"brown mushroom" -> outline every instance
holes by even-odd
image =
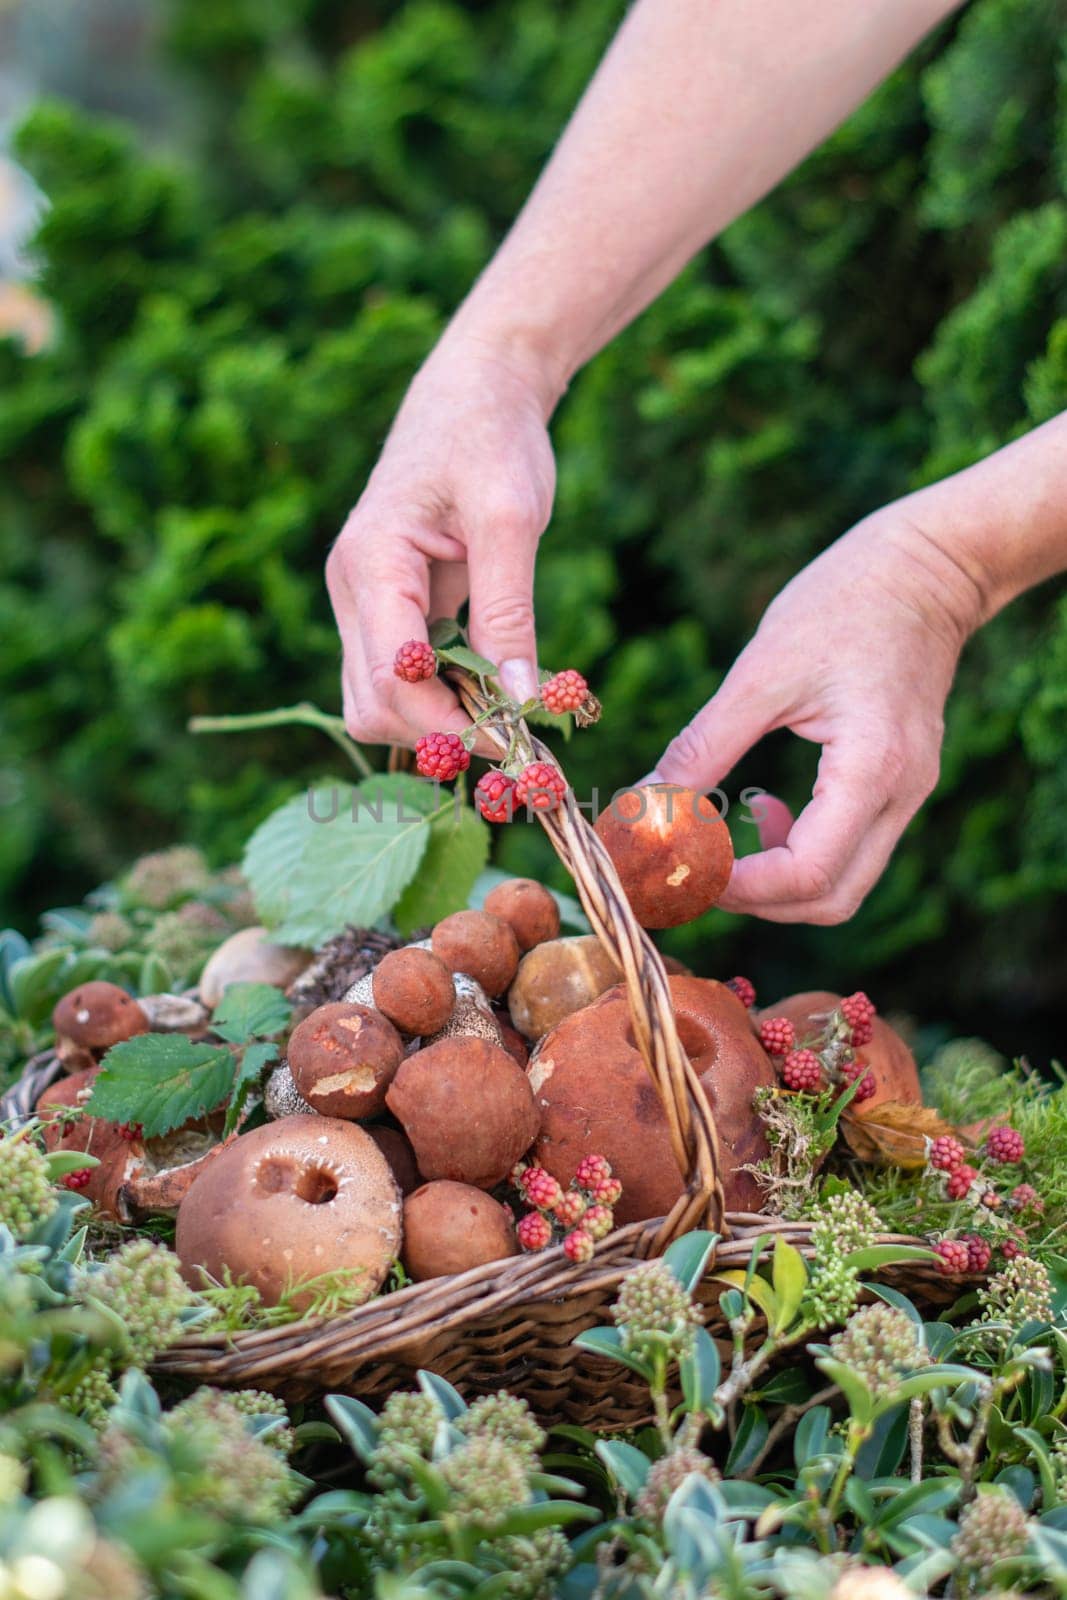
[[[636,919],[645,928],[669,928],[691,921],[714,905],[727,885],[734,860],[730,834],[712,801],[692,790],[664,784],[621,791],[598,817],[594,828],[611,857]]]
[[[236,1282],[253,1285],[268,1305],[290,1296],[296,1309],[305,1309],[314,1300],[314,1289],[298,1287],[326,1274],[345,1270],[368,1298],[381,1286],[399,1249],[401,1237],[401,1197],[389,1165],[370,1135],[350,1122],[317,1116],[293,1116],[240,1135],[195,1180],[179,1211],[176,1246],[185,1278],[196,1288],[207,1278],[222,1282],[228,1272]]]
[[[58,1041],[68,1042],[77,1049],[98,1056],[120,1042],[149,1031],[148,1018],[135,999],[117,985],[100,979],[82,984],[62,997],[53,1010],[52,1019]]]
[[[563,1022],[542,1040],[528,1071],[542,1123],[535,1157],[566,1187],[583,1156],[594,1153],[606,1156],[624,1189],[614,1215],[618,1224],[665,1215],[683,1191],[682,1178],[673,1154],[666,1116],[635,1041],[625,990],[620,985]],[[752,1104],[756,1088],[775,1084],[774,1067],[754,1035],[744,1006],[724,984],[700,978],[670,977],[668,981],[679,1035],[709,1100],[724,1160],[723,1185],[728,1206],[735,1210],[760,1210],[762,1192],[753,1174],[741,1169],[770,1155],[763,1125]]]
[[[388,953],[373,971],[371,989],[375,1007],[403,1033],[422,1036],[435,1033],[445,1026],[454,1011],[456,998],[452,973],[442,960],[430,950],[408,946]]]
[[[438,1179],[419,1188],[405,1200],[403,1219],[404,1241],[401,1261],[414,1282],[454,1274],[518,1254],[513,1218],[507,1209],[480,1189],[461,1183]]]
[[[144,1166],[143,1148],[140,1141],[126,1136],[131,1130],[120,1130],[116,1124],[84,1114],[69,1121],[69,1113],[85,1110],[99,1066],[63,1077],[44,1091],[36,1101],[35,1112],[42,1122],[42,1136],[46,1149],[88,1153],[100,1163],[90,1170],[88,1181],[79,1192],[105,1216],[125,1220],[120,1202],[120,1191]]]
[[[413,1054],[403,1062],[387,1094],[388,1109],[398,1118],[414,1148],[420,1172],[429,1180],[445,1178],[487,1189],[502,1181],[531,1144],[537,1132],[538,1120],[528,1079],[510,1055],[499,1046],[475,1037],[446,1038]]]
[[[512,928],[500,918],[484,911],[470,910],[455,913],[443,919],[435,926],[431,938],[432,950],[453,973],[465,973],[476,981],[491,998],[500,995],[513,980],[519,961],[519,946]]]
[[[402,1195],[407,1196],[423,1183],[422,1176],[418,1170],[415,1154],[408,1139],[400,1130],[387,1125],[368,1125],[366,1130],[386,1159],[392,1171]]]
[[[507,922],[515,934],[520,950],[524,952],[545,941],[557,938],[560,930],[560,916],[558,904],[550,891],[541,884],[529,878],[513,878],[497,885],[485,898],[483,909]]]
[[[356,1120],[376,1115],[384,1108],[386,1091],[403,1056],[403,1042],[393,1025],[373,1008],[345,1002],[335,1002],[317,1008],[297,1026],[291,1035],[286,1056],[297,1092],[320,1114]]]
[[[572,1013],[587,1006],[619,981],[621,974],[599,939],[590,934],[552,940],[537,946],[523,957],[507,997],[510,1015],[515,1026],[527,1039],[538,1039]]]
[[[912,1052],[901,1036],[878,1015],[873,1020],[873,1037],[859,1052],[867,1063],[876,1085],[875,1093],[853,1108],[864,1113],[883,1103],[893,1102],[911,1105],[922,1105],[922,1097],[917,1066]],[[759,1018],[784,1017],[793,1023],[799,1046],[817,1039],[825,1016],[839,1005],[842,996],[826,991],[812,991],[795,994],[760,1010]]]
[[[235,982],[259,982],[285,989],[307,968],[313,958],[311,951],[273,943],[267,929],[259,925],[240,929],[220,944],[208,959],[199,981],[200,999],[212,1010],[221,999],[226,987]]]

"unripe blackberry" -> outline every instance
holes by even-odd
[[[603,1239],[610,1233],[614,1225],[614,1214],[610,1207],[600,1204],[593,1204],[587,1209],[582,1218],[582,1227],[596,1241]]]
[[[849,1190],[822,1201],[812,1223],[812,1243],[816,1259],[825,1263],[839,1255],[843,1256],[869,1246],[884,1229],[881,1218],[862,1194],[855,1190]]]
[[[537,1422],[528,1404],[524,1399],[502,1391],[496,1394],[479,1397],[456,1422],[459,1431],[471,1438],[483,1436],[493,1438],[516,1454],[532,1469],[536,1466],[540,1452],[546,1443],[546,1434]]]
[[[431,1458],[442,1414],[432,1397],[419,1392],[394,1391],[387,1400],[379,1418],[378,1436],[367,1470],[368,1479],[379,1489],[387,1490],[410,1480],[410,1469],[403,1452],[410,1450],[427,1460]]]
[[[902,1376],[908,1370],[928,1361],[928,1354],[919,1343],[915,1323],[901,1310],[878,1301],[853,1313],[844,1328],[830,1339],[830,1348],[835,1358],[854,1370],[875,1396],[882,1399],[890,1398],[899,1388]]]
[[[458,734],[438,732],[417,738],[415,746],[417,770],[422,776],[444,782],[450,782],[470,766],[470,755]]]
[[[584,677],[574,669],[567,669],[557,673],[540,686],[540,699],[547,710],[554,714],[560,714],[577,711],[583,704],[589,693],[588,684]]]
[[[855,1049],[871,1042],[874,1033],[873,1022],[876,1012],[875,1006],[863,992],[859,991],[842,1000],[839,1007],[842,1016],[851,1029],[850,1042]]]
[[[690,1352],[693,1347],[695,1326],[700,1322],[699,1312],[692,1299],[669,1266],[659,1260],[652,1260],[631,1270],[621,1284],[611,1313],[620,1331],[622,1347],[640,1354],[663,1350],[670,1358],[679,1359]]]
[[[817,1054],[809,1049],[791,1050],[785,1059],[782,1068],[782,1080],[786,1088],[794,1092],[815,1093],[820,1087],[822,1076],[821,1062]]]
[[[1029,1539],[1030,1522],[1015,1495],[1001,1488],[984,1489],[961,1511],[957,1530],[950,1547],[962,1567],[980,1582],[988,1580],[999,1563],[1019,1558],[1025,1553]]]
[[[513,818],[516,810],[515,781],[507,775],[491,769],[480,777],[474,791],[474,799],[483,818],[489,822],[498,824],[510,822]]]
[[[613,1177],[599,1179],[594,1186],[588,1191],[596,1202],[613,1208],[622,1196],[623,1187],[620,1179]]]
[[[756,989],[749,979],[743,976],[736,976],[727,981],[726,987],[733,991],[741,1001],[745,1008],[749,1010],[754,1006],[757,996]]]
[[[612,1170],[609,1162],[603,1156],[591,1154],[582,1158],[577,1168],[574,1181],[579,1189],[593,1192],[598,1183],[611,1177]]]
[[[1016,1237],[1010,1236],[1001,1243],[1001,1252],[1006,1261],[1012,1262],[1024,1254],[1025,1248],[1025,1243]]]
[[[998,1164],[1015,1164],[1022,1160],[1025,1150],[1025,1144],[1021,1134],[1009,1126],[997,1126],[988,1133],[986,1144],[986,1152],[988,1159]]]
[[[570,1229],[582,1220],[589,1203],[583,1194],[575,1189],[560,1193],[553,1208],[553,1215],[557,1223],[564,1229]]]
[[[981,1198],[982,1205],[988,1209],[995,1211],[1001,1209],[1003,1202],[1003,1197],[996,1191],[991,1189],[984,1192]]]
[[[574,1264],[585,1264],[593,1258],[595,1246],[593,1238],[582,1226],[568,1233],[563,1241],[564,1252]]]
[[[519,1181],[522,1190],[530,1204],[538,1209],[552,1210],[561,1198],[562,1192],[559,1182],[541,1166],[530,1166],[525,1169]]]
[[[938,1271],[943,1275],[949,1276],[963,1274],[969,1270],[970,1256],[968,1245],[961,1239],[942,1239],[933,1246],[934,1252],[939,1258]]]
[[[1034,1187],[1028,1183],[1018,1184],[1012,1191],[1009,1202],[1013,1210],[1021,1212],[1031,1212],[1036,1215],[1044,1212],[1044,1202]]]
[[[536,811],[552,811],[557,809],[567,790],[566,782],[558,767],[544,761],[536,761],[527,765],[515,781],[515,799],[518,806],[526,806]]]
[[[436,673],[436,658],[432,647],[425,641],[413,639],[401,645],[395,654],[393,668],[395,676],[408,683],[414,683],[431,679]]]
[[[634,1502],[635,1513],[658,1523],[662,1521],[663,1514],[672,1495],[690,1476],[697,1475],[710,1482],[720,1481],[720,1475],[712,1462],[699,1450],[691,1446],[679,1446],[652,1464],[643,1487]]]
[[[134,1366],[147,1366],[154,1356],[179,1338],[182,1331],[181,1314],[195,1303],[193,1293],[182,1279],[177,1256],[171,1251],[146,1238],[137,1238],[126,1244],[99,1267],[81,1274],[80,1296],[98,1300],[115,1313],[124,1328],[129,1359]]]
[[[25,1137],[7,1137],[0,1140],[0,1222],[19,1238],[53,1214],[58,1204],[58,1198],[50,1180],[45,1156],[33,1141]]]
[[[961,1142],[952,1135],[939,1135],[931,1141],[927,1158],[929,1166],[935,1170],[951,1173],[964,1164],[966,1152]]]
[[[968,1269],[971,1273],[978,1274],[985,1273],[989,1266],[992,1255],[992,1247],[989,1242],[979,1235],[971,1233],[960,1236],[962,1240],[967,1246],[968,1252]]]
[[[877,1083],[865,1060],[861,1055],[843,1062],[840,1067],[840,1075],[847,1087],[858,1081],[858,1087],[854,1096],[854,1104],[860,1104],[874,1096],[877,1091]]]
[[[134,1142],[143,1138],[143,1124],[139,1122],[131,1123],[125,1122],[117,1125],[116,1131],[121,1138],[128,1142]]]
[[[775,1056],[783,1056],[793,1050],[796,1038],[794,1025],[789,1019],[781,1017],[773,1017],[761,1020],[758,1032],[761,1044],[768,1053]]]
[[[1051,1322],[1053,1318],[1052,1290],[1048,1271],[1040,1262],[1019,1253],[1001,1271],[993,1275],[979,1290],[979,1299],[982,1305],[985,1319],[1004,1321],[1016,1326],[1027,1321]]]
[[[551,1244],[553,1235],[552,1227],[547,1218],[535,1211],[528,1213],[520,1219],[516,1227],[516,1237],[522,1250],[532,1252],[546,1248]]]
[[[452,1451],[438,1466],[452,1494],[452,1511],[477,1526],[490,1527],[513,1509],[529,1501],[530,1491],[525,1465],[520,1455],[496,1438],[482,1435],[469,1439],[467,1443]]]
[[[966,1197],[978,1176],[977,1170],[965,1163],[949,1173],[946,1185],[946,1195],[951,1200],[960,1200]]]

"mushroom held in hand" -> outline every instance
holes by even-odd
[[[637,921],[645,928],[668,928],[692,921],[713,906],[725,890],[733,865],[733,850],[729,832],[713,802],[694,791],[662,783],[620,792],[596,820],[595,830],[612,859]]]
[[[463,1272],[493,1261],[516,1255],[518,1250],[513,1219],[504,1206],[478,1188],[444,1179],[423,1185],[405,1200],[403,1221],[404,1241],[402,1259],[409,1276],[416,1281]]]
[[[393,1025],[373,1008],[346,1002],[335,1002],[317,1008],[299,1024],[290,1037],[287,1056],[296,1091],[320,1114],[356,1120],[377,1115],[385,1105],[385,1093],[403,1056],[403,1042]]]
[[[235,1282],[253,1285],[267,1304],[276,1304],[302,1283],[345,1269],[368,1298],[381,1286],[398,1252],[401,1238],[401,1197],[389,1165],[371,1136],[350,1122],[316,1116],[293,1116],[241,1135],[210,1164],[193,1184],[179,1211],[176,1246],[186,1280],[196,1288],[208,1277],[221,1283],[228,1272]],[[292,1295],[294,1307],[306,1310],[315,1292]]]
[[[515,935],[508,923],[484,911],[470,910],[455,913],[442,919],[434,928],[431,938],[432,950],[453,973],[465,973],[476,981],[490,997],[495,998],[507,988],[515,975],[520,953]]]
[[[513,878],[499,884],[486,896],[483,906],[484,911],[500,918],[509,924],[515,935],[521,951],[526,952],[545,941],[557,938],[560,930],[560,914],[558,904],[549,890],[535,880],[527,878]]]
[[[427,1180],[448,1178],[487,1190],[504,1179],[535,1138],[538,1122],[533,1096],[525,1074],[503,1048],[478,1037],[454,1037],[423,1048],[403,1062],[386,1096],[389,1109],[400,1121],[414,1149],[420,1170]]]

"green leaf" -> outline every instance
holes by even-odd
[[[73,1171],[100,1166],[97,1158],[85,1152],[69,1150],[58,1150],[50,1153],[45,1158],[49,1179],[54,1183]]]
[[[278,988],[270,984],[243,982],[229,984],[212,1015],[211,1028],[222,1039],[235,1044],[243,1044],[256,1037],[267,1038],[283,1031],[292,1017],[292,1007]]]
[[[463,633],[460,623],[454,618],[439,618],[431,623],[428,632],[428,637],[431,647],[438,651],[442,650],[457,642],[462,641]]]
[[[733,1443],[724,1468],[724,1475],[728,1477],[740,1476],[756,1458],[769,1433],[769,1422],[762,1408],[754,1404],[745,1404]]]
[[[931,1262],[937,1259],[935,1252],[925,1247],[904,1245],[885,1244],[869,1246],[848,1254],[844,1261],[845,1266],[856,1272],[876,1270],[884,1266],[907,1262]]]
[[[625,1441],[602,1439],[596,1443],[596,1454],[604,1463],[613,1477],[631,1499],[637,1496],[644,1487],[651,1465],[644,1453]]]
[[[574,1345],[591,1353],[617,1361],[643,1376],[647,1376],[646,1365],[636,1356],[622,1347],[621,1337],[619,1329],[605,1326],[587,1330],[579,1334],[573,1341]]]
[[[1031,1458],[1036,1465],[1040,1476],[1044,1509],[1051,1509],[1056,1505],[1059,1499],[1056,1476],[1048,1446],[1042,1436],[1030,1427],[1019,1427],[1015,1431],[1017,1437],[1025,1442],[1030,1448]]]
[[[679,1362],[679,1373],[683,1394],[687,1408],[691,1412],[703,1412],[712,1402],[720,1380],[721,1364],[717,1346],[706,1328],[700,1325],[696,1331],[692,1351]]]
[[[772,1265],[772,1280],[777,1302],[777,1314],[772,1330],[776,1334],[782,1334],[791,1326],[800,1307],[808,1281],[808,1272],[800,1252],[780,1235],[775,1240]]]
[[[325,1408],[334,1424],[358,1459],[365,1464],[376,1447],[378,1435],[378,1421],[374,1412],[362,1402],[352,1397],[341,1395],[328,1395],[324,1402]]]
[[[117,1122],[140,1122],[147,1137],[162,1135],[214,1110],[231,1094],[236,1076],[236,1062],[228,1046],[196,1043],[183,1034],[145,1034],[117,1044],[105,1056],[101,1072],[95,1080],[88,1105],[89,1114]]]
[[[439,1406],[445,1419],[451,1423],[465,1414],[469,1408],[457,1390],[443,1377],[427,1370],[418,1370],[417,1379],[420,1389]]]
[[[456,665],[482,677],[495,675],[498,669],[494,663],[464,644],[451,644],[446,646],[437,648],[436,652],[440,660],[448,664]]]
[[[777,1299],[770,1283],[758,1274],[750,1275],[739,1270],[732,1270],[725,1273],[715,1275],[719,1280],[738,1286],[763,1313],[767,1320],[769,1326],[775,1326],[778,1316],[778,1308]]]
[[[418,928],[431,926],[444,917],[467,906],[472,889],[488,858],[490,838],[489,827],[473,810],[456,804],[431,823],[426,851],[413,879],[402,893],[393,910],[393,918],[401,935],[407,937]]]
[[[248,1045],[243,1052],[231,1093],[223,1130],[223,1137],[227,1138],[238,1126],[250,1093],[259,1083],[266,1067],[277,1060],[279,1052],[277,1044],[270,1041],[258,1041]]]
[[[13,961],[7,972],[7,985],[11,996],[13,1012],[18,1017],[35,1025],[43,1022],[57,997],[57,981],[69,958],[69,953],[65,948],[32,955]]]
[[[830,1357],[821,1357],[815,1363],[842,1391],[849,1406],[853,1419],[860,1425],[867,1425],[874,1418],[874,1400],[869,1388],[855,1372],[842,1362]]]
[[[702,1230],[694,1230],[674,1241],[664,1253],[663,1259],[688,1292],[693,1292],[702,1280],[709,1259],[719,1239],[717,1234]]]

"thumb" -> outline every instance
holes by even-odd
[[[480,539],[468,555],[470,598],[470,635],[473,648],[496,664],[503,687],[513,698],[521,702],[537,697],[538,687],[533,587],[536,533],[519,528],[510,532],[497,525],[491,537]]]
[[[753,745],[776,725],[776,719],[767,702],[737,688],[728,676],[719,690],[669,744],[646,782],[661,781],[700,791],[716,787]]]

